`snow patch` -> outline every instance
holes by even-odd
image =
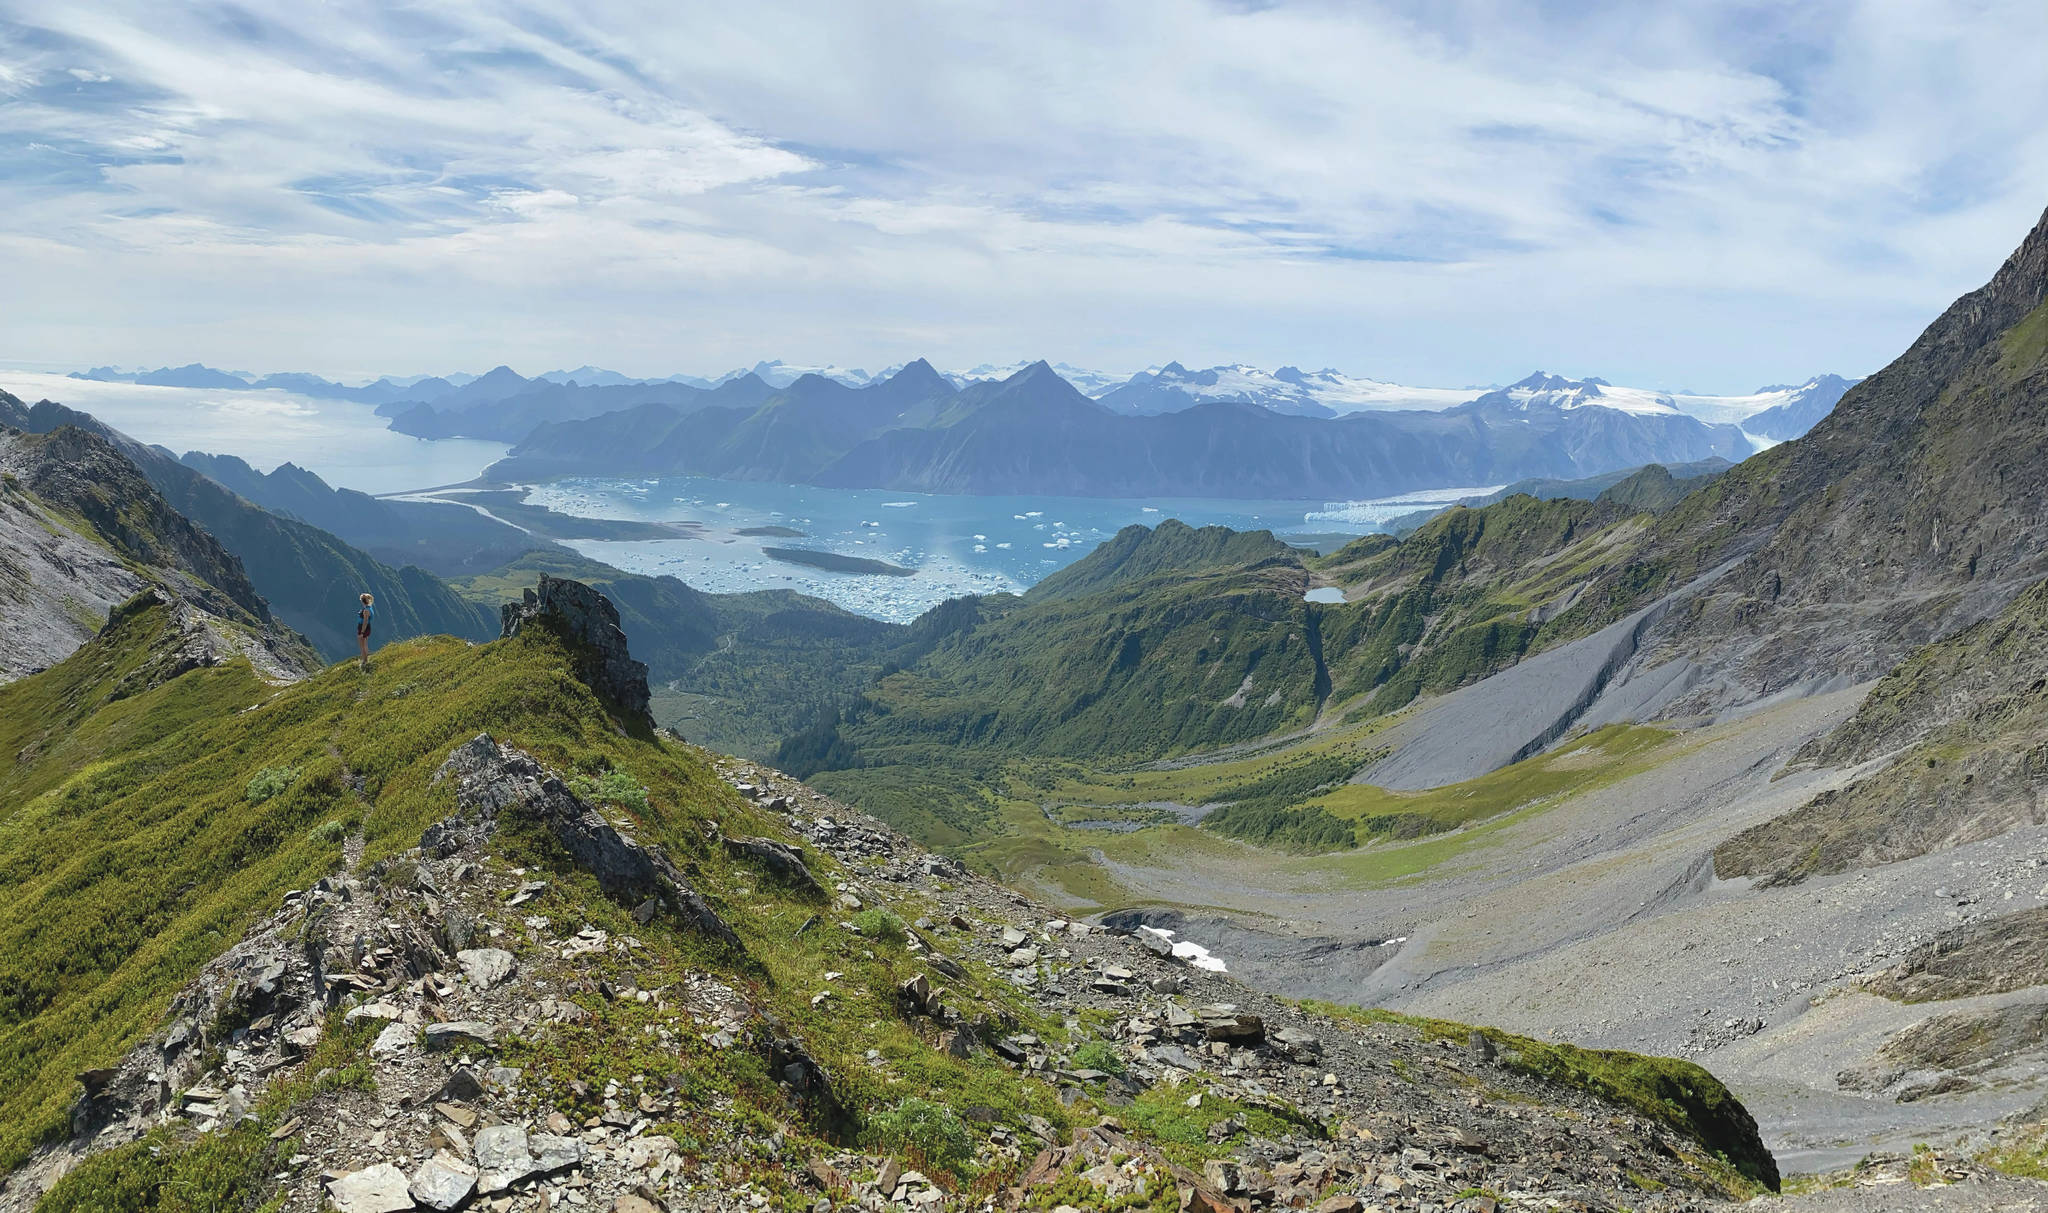
[[[1171,943],[1173,955],[1188,962],[1192,967],[1213,972],[1227,972],[1226,963],[1203,946],[1189,941],[1173,939],[1174,931],[1142,925],[1139,929],[1150,933]]]

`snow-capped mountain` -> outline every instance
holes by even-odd
[[[1127,380],[1124,375],[1091,370],[1061,362],[1052,364],[1052,369],[1085,396],[1099,398],[1125,384]],[[998,365],[985,363],[968,370],[944,371],[943,375],[957,387],[964,387],[973,382],[1004,380],[1033,365],[1036,360],[1021,360],[1010,364]],[[889,371],[877,378],[887,377]]]
[[[1538,371],[1508,387],[1487,393],[1478,398],[1482,402],[1508,404],[1523,410],[1550,407],[1566,410],[1590,407],[1603,407],[1641,416],[1666,415],[1698,415],[1680,408],[1669,394],[1644,389],[1618,387],[1596,377],[1576,381]],[[1722,419],[1701,418],[1719,424]]]
[[[641,385],[655,383],[680,383],[693,387],[705,388],[713,386],[713,381],[702,377],[683,374],[677,374],[659,378],[638,378],[588,364],[572,370],[556,370],[543,373],[535,378],[560,385],[573,382],[584,387],[607,387]]]
[[[1758,437],[1780,442],[1802,435],[1831,411],[1845,392],[1859,380],[1824,373],[1798,385],[1768,385],[1750,395],[1740,397],[1674,396],[1677,406],[1703,420],[1729,420]]]
[[[1113,390],[1093,395],[1114,411],[1134,415],[1152,415],[1174,412],[1206,402],[1237,401],[1255,404],[1283,414],[1328,417],[1369,409],[1416,409],[1436,411],[1469,401],[1486,389],[1414,388],[1345,375],[1331,368],[1307,373],[1289,365],[1271,373],[1242,363],[1193,371],[1176,362],[1135,375]]]
[[[736,369],[709,381],[713,387],[752,373],[771,386],[779,388],[785,387],[807,374],[813,374],[858,388],[888,377],[888,372],[874,376],[859,368],[845,368],[830,364],[820,365],[794,364],[778,359],[758,361],[753,367]]]
[[[1781,441],[1802,434],[1829,411],[1854,380],[1824,374],[1797,385],[1771,385],[1744,396],[1719,396],[1614,385],[1597,377],[1575,380],[1538,372],[1506,388],[1438,388],[1414,387],[1347,375],[1330,368],[1308,373],[1291,366],[1268,372],[1242,363],[1193,371],[1176,362],[1135,375],[1111,391],[1089,394],[1114,411],[1132,415],[1168,414],[1206,403],[1232,401],[1255,404],[1283,414],[1329,418],[1369,410],[1444,410],[1492,395],[1501,402],[1562,408],[1600,407],[1642,416],[1682,414],[1712,425],[1738,425],[1758,440]]]

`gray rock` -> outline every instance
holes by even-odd
[[[608,894],[632,906],[656,896],[691,928],[740,950],[740,942],[660,848],[642,847],[567,789],[566,784],[523,751],[500,746],[486,733],[453,750],[434,776],[434,782],[457,780],[456,802],[467,812],[486,821],[485,833],[503,811],[516,807],[538,818],[578,863],[595,876]],[[422,846],[429,846],[433,836],[449,827],[444,821],[423,835]]]
[[[465,1020],[426,1025],[425,1034],[426,1047],[430,1050],[447,1050],[466,1045],[488,1048],[495,1046],[497,1030],[494,1026],[480,1021]]]
[[[1212,1041],[1223,1041],[1239,1045],[1256,1045],[1265,1039],[1264,1021],[1257,1015],[1237,1014],[1208,1020],[1204,1025],[1205,1036]]]
[[[782,881],[804,892],[822,895],[823,889],[797,849],[766,837],[727,838],[723,845],[735,856],[763,868]]]
[[[529,1136],[529,1147],[534,1159],[535,1170],[540,1173],[547,1173],[583,1163],[586,1157],[586,1145],[578,1138],[536,1133]]]
[[[417,1030],[409,1025],[392,1021],[381,1031],[372,1044],[371,1049],[373,1055],[387,1057],[399,1055],[410,1050],[417,1038]]]
[[[410,1183],[409,1190],[412,1199],[420,1205],[442,1213],[455,1209],[468,1199],[477,1187],[478,1173],[476,1169],[457,1159],[438,1156],[430,1159],[416,1171]]]
[[[504,949],[488,947],[459,951],[456,958],[469,982],[480,989],[489,989],[510,977],[515,968],[513,955]]]
[[[537,589],[526,590],[521,603],[505,603],[501,609],[501,637],[514,637],[524,628],[543,621],[579,648],[576,659],[578,677],[634,717],[651,725],[647,665],[631,657],[616,607],[602,593],[583,583],[542,574]]]
[[[330,1198],[338,1213],[401,1213],[414,1207],[414,1201],[409,1191],[409,1181],[403,1172],[389,1163],[380,1163],[327,1183]]]
[[[1320,1039],[1298,1028],[1285,1027],[1272,1034],[1271,1040],[1291,1058],[1299,1062],[1306,1062],[1319,1056],[1322,1051]]]
[[[1156,1061],[1187,1071],[1199,1071],[1202,1067],[1186,1050],[1177,1045],[1162,1045],[1147,1048],[1147,1056]]]
[[[501,1191],[536,1171],[537,1164],[530,1151],[528,1136],[524,1129],[514,1125],[495,1125],[479,1130],[473,1144],[479,1174],[478,1192],[487,1195]]]
[[[1138,941],[1148,950],[1166,959],[1173,959],[1173,945],[1170,940],[1151,930],[1140,930],[1137,934]]]

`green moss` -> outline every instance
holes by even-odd
[[[1124,1058],[1115,1047],[1103,1041],[1090,1041],[1078,1047],[1072,1055],[1072,1064],[1075,1069],[1091,1069],[1114,1075],[1124,1073],[1127,1067]]]
[[[57,1182],[36,1206],[37,1213],[226,1213],[273,1208],[277,1185],[270,1175],[280,1150],[260,1128],[245,1125],[211,1134],[186,1145],[169,1129],[157,1129],[140,1140],[93,1155]]]
[[[1278,1138],[1299,1134],[1319,1139],[1328,1135],[1320,1123],[1285,1105],[1248,1103],[1213,1094],[1203,1094],[1195,1107],[1188,1106],[1189,1094],[1166,1085],[1148,1089],[1117,1113],[1121,1119],[1156,1141],[1164,1153],[1174,1161],[1197,1168],[1207,1159],[1227,1156],[1249,1136]],[[1210,1140],[1211,1127],[1232,1119],[1245,1127],[1219,1142]]]

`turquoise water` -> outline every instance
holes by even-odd
[[[568,479],[536,487],[527,500],[562,512],[586,516],[693,523],[703,529],[694,537],[654,541],[579,541],[572,545],[587,555],[631,572],[672,575],[703,591],[717,592],[789,587],[878,618],[905,622],[947,598],[973,593],[1021,592],[1131,524],[1151,526],[1172,517],[1194,526],[1218,524],[1242,530],[1269,529],[1282,538],[1370,532],[1380,513],[1418,509],[1413,495],[1396,504],[1170,499],[1100,499],[1042,496],[974,497],[672,477],[648,480]],[[763,555],[762,546],[805,547],[879,560],[917,571],[911,577],[833,573],[778,561]],[[802,531],[802,538],[741,534],[763,526]]]

